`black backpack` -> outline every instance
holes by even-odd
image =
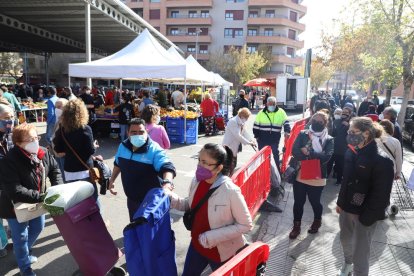
[[[236,116],[238,113],[239,108],[240,110],[241,104],[242,99],[240,98],[239,98],[237,99],[236,100],[232,102],[233,111],[232,112],[233,116]]]

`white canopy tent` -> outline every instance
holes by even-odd
[[[69,64],[69,77],[117,79],[153,79],[158,80],[176,78],[186,79],[186,62],[178,60],[168,53],[150,33],[146,28],[137,38],[124,48],[110,56],[90,62],[74,64]]]

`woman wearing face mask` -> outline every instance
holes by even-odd
[[[256,147],[256,143],[255,139],[250,137],[246,130],[245,125],[251,114],[250,110],[247,108],[240,108],[237,116],[231,118],[228,122],[225,131],[222,144],[229,147],[232,151],[233,155],[233,161],[232,166],[230,170],[230,176],[233,172],[233,171],[237,165],[237,154],[241,151],[242,145],[246,145],[249,144]]]
[[[386,153],[378,148],[375,139],[381,137],[383,131],[381,126],[369,118],[363,117],[359,117],[351,119],[347,139],[347,141],[350,146],[345,155],[344,177],[338,197],[336,211],[339,215],[340,233],[340,239],[343,250],[345,262],[338,274],[342,276],[348,275],[353,269],[353,275],[357,276],[369,274],[369,270],[370,248],[372,239],[376,226],[378,220],[384,219],[385,209],[389,203],[391,189],[394,177],[393,163]]]
[[[123,141],[128,138],[127,127],[128,127],[128,123],[131,119],[135,117],[134,108],[134,107],[131,103],[131,99],[129,95],[125,94],[124,93],[121,100],[121,104],[117,107],[115,108],[115,112],[119,112],[118,119],[120,126],[120,136],[122,141]]]
[[[200,105],[200,109],[202,110],[202,116],[205,128],[205,130],[206,136],[210,136],[213,135],[214,131],[214,119],[216,114],[219,110],[219,106],[217,102],[210,97],[212,96],[208,93],[206,93],[203,100]]]
[[[312,159],[316,159],[320,160],[321,174],[321,179],[301,179],[301,174],[299,170],[296,179],[293,184],[294,204],[293,208],[294,222],[293,228],[289,235],[289,239],[296,239],[301,231],[301,223],[303,212],[303,207],[306,201],[306,195],[310,201],[314,215],[314,220],[307,233],[313,234],[317,233],[321,225],[322,214],[323,208],[320,202],[322,192],[327,180],[327,164],[333,153],[334,147],[333,138],[328,135],[327,125],[329,120],[327,114],[322,112],[317,112],[312,116],[310,128],[301,132],[295,140],[292,151],[293,158],[298,161]]]
[[[348,144],[346,140],[347,132],[349,128],[349,122],[352,114],[352,110],[346,107],[342,111],[341,118],[334,121],[333,128],[332,136],[334,137],[334,153],[332,158],[335,163],[336,181],[336,185],[340,185],[343,177],[344,157],[345,153],[348,147],[347,146]],[[329,176],[330,171],[328,171]]]
[[[45,148],[39,147],[39,138],[34,125],[27,124],[23,124],[14,128],[12,134],[14,146],[3,160],[0,169],[0,177],[2,186],[4,190],[1,194],[0,203],[0,217],[8,219],[8,224],[10,228],[13,242],[13,248],[18,266],[22,275],[36,275],[31,268],[31,264],[37,261],[36,257],[32,255],[32,248],[37,238],[44,227],[45,216],[43,215],[23,223],[18,222],[15,215],[12,202],[33,203],[42,202],[42,196],[48,187],[49,183],[44,179],[49,178],[51,186],[63,183],[58,166],[54,158]]]
[[[98,145],[94,140],[91,127],[88,124],[89,117],[87,108],[81,99],[70,100],[64,107],[62,115],[61,115],[59,128],[56,132],[53,140],[54,150],[58,157],[65,157],[64,168],[65,183],[77,181],[79,180],[90,181],[89,171],[79,160],[67,144],[68,143],[76,152],[84,163],[86,163],[89,167],[93,167],[93,160],[95,157],[93,155]],[[97,188],[95,183],[93,183],[95,189],[94,196],[96,200],[98,196]],[[66,137],[67,143],[66,143],[63,137]],[[96,158],[102,158],[98,156]]]
[[[252,226],[252,220],[244,198],[238,186],[234,184],[228,176],[232,161],[232,151],[227,147],[212,143],[207,143],[202,149],[199,154],[199,162],[196,172],[196,176],[193,180],[190,187],[189,197],[185,198],[181,198],[171,192],[171,208],[186,211],[195,207],[208,192],[211,189],[215,189],[208,199],[195,213],[191,231],[191,242],[187,254],[184,266],[183,276],[199,276],[209,264],[214,271],[226,261],[236,254],[236,252],[247,243],[243,235],[251,230]]]
[[[142,113],[141,118],[145,121],[146,125],[146,129],[150,137],[153,141],[157,143],[165,150],[170,148],[170,141],[168,137],[167,133],[165,129],[162,125],[159,125],[160,119],[160,109],[158,106],[150,104],[145,107]]]
[[[68,102],[69,101],[65,98],[58,98],[58,99],[55,104],[55,109],[56,121],[54,133],[52,137],[52,141],[53,141],[54,138],[57,130],[59,129],[60,125],[60,119],[63,112],[64,105],[65,106]],[[64,173],[64,156],[62,157],[57,156],[55,152],[53,150],[54,147],[53,142],[52,143],[52,152],[54,155],[55,159],[57,162],[59,166],[62,176],[62,177],[65,182]]]
[[[0,160],[1,160],[6,156],[8,152],[13,146],[11,136],[11,132],[13,128],[14,124],[14,111],[10,106],[6,105],[0,104]],[[3,222],[0,217],[0,258],[7,256],[6,244],[7,246],[7,235],[5,230],[3,226]],[[2,187],[0,181],[0,201],[1,199],[1,193]],[[1,166],[1,161],[0,162],[0,168]]]

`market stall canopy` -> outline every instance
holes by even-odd
[[[209,73],[212,74],[214,84],[218,85],[229,86],[233,86],[233,83],[230,82],[221,77],[219,74],[212,72]]]
[[[247,81],[244,85],[244,86],[257,87],[270,87],[275,86],[275,83],[271,80],[263,78],[257,78]]]
[[[207,84],[212,84],[213,80],[211,76],[209,71],[208,71],[202,66],[198,63],[196,59],[191,55],[186,58],[187,64],[189,64],[190,68],[190,70],[194,70],[195,73],[196,71],[199,79],[200,80]]]
[[[157,41],[146,28],[139,36],[123,49],[113,55],[97,60],[91,62],[74,64],[69,64],[69,76],[73,77],[94,78],[117,79],[157,79],[186,78],[186,63],[179,61],[171,56]]]
[[[200,68],[195,65],[190,63],[179,54],[175,47],[170,47],[167,52],[175,59],[179,62],[183,62],[186,63],[186,79],[182,78],[176,78],[167,80],[171,83],[180,84],[184,83],[184,81],[188,84],[200,84],[203,82],[205,82],[205,78],[203,76],[204,71],[200,71]]]

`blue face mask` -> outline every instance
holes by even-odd
[[[0,120],[0,129],[4,129],[6,133],[12,132],[11,131],[13,127],[14,123],[14,121],[12,120]]]
[[[276,106],[268,106],[267,108],[269,112],[274,112],[276,108]]]
[[[144,145],[146,141],[146,137],[143,135],[132,135],[134,136],[130,136],[130,140],[132,145],[138,148]]]

